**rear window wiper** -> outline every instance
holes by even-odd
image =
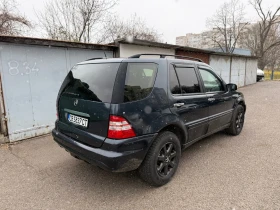
[[[80,95],[80,94],[68,92],[64,92],[64,94],[73,95],[79,97]]]

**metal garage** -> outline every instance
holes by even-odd
[[[225,55],[219,53],[219,55],[211,54],[210,55],[210,65],[216,73],[222,77],[226,83],[232,83],[237,84],[238,87],[240,87],[256,83],[257,62],[257,58],[256,57],[246,56],[240,56],[234,55],[230,56],[225,54]]]
[[[1,112],[1,122],[2,132],[8,136],[10,142],[16,141],[48,133],[53,129],[56,118],[56,110],[55,105],[57,94],[61,84],[70,68],[75,64],[84,60],[95,57],[110,57],[114,57],[114,51],[116,47],[112,46],[85,44],[65,42],[61,42],[49,40],[13,37],[0,37],[0,66],[3,94],[3,106]]]
[[[118,48],[116,55],[118,57],[129,57],[136,54],[160,54],[175,55],[175,51],[176,47],[173,45],[160,43],[142,40],[136,39],[133,40],[133,42],[130,42],[125,39],[119,39],[114,42],[114,44],[119,47]]]
[[[120,39],[115,41],[115,44],[119,47],[117,53],[117,57],[127,57],[131,56],[135,54],[147,53],[162,54],[177,55],[188,56],[201,59],[204,62],[210,65],[218,75],[219,75],[228,83],[235,83],[240,87],[252,84],[256,82],[257,62],[257,57],[242,55],[232,55],[224,53],[207,50],[168,44],[154,42],[136,39],[133,40],[133,42],[129,42],[125,39]]]
[[[256,81],[257,57],[230,55],[216,52],[161,43],[139,40],[135,39],[132,43],[124,39],[118,40],[112,45],[103,45],[78,43],[39,39],[20,37],[16,37],[0,36],[0,67],[1,79],[0,84],[0,106],[1,132],[5,138],[0,138],[0,143],[4,141],[8,141],[12,142],[49,133],[53,129],[56,118],[56,111],[55,104],[58,91],[62,82],[70,68],[78,62],[91,58],[102,57],[127,57],[141,53],[148,53],[178,55],[190,56],[199,58],[213,67],[216,73],[220,75],[228,83],[236,83],[239,87],[255,83]]]

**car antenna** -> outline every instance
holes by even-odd
[[[105,52],[104,53],[106,60],[107,58],[107,56]]]

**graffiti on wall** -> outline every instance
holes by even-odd
[[[36,62],[32,63],[28,62],[19,62],[15,60],[13,60],[8,62],[9,72],[9,73],[11,76],[22,75],[20,76],[28,75],[34,73],[37,75],[40,70],[37,66],[37,64]]]

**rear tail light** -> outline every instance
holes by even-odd
[[[107,133],[108,138],[115,139],[122,139],[134,137],[136,136],[134,131],[130,124],[129,124],[125,118],[119,116],[115,116],[111,115],[110,118],[109,124],[108,135]]]

